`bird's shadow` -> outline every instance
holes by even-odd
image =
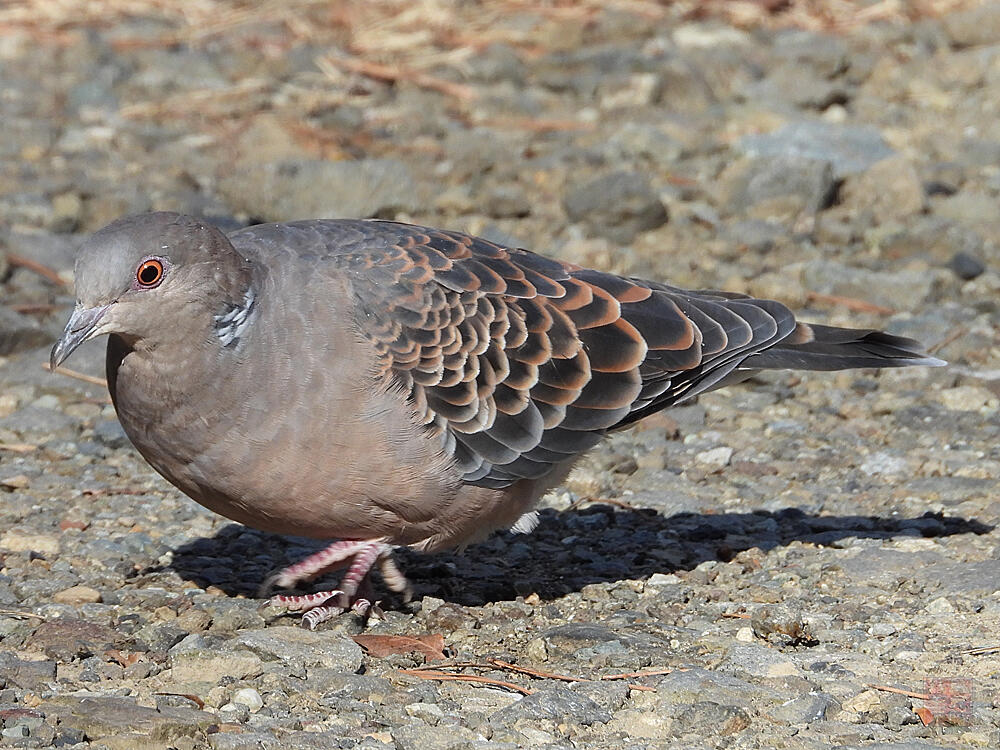
[[[708,560],[728,561],[741,552],[755,548],[765,551],[797,540],[822,546],[841,546],[851,538],[940,537],[966,533],[985,534],[995,527],[972,519],[928,513],[916,518],[810,515],[798,509],[713,514],[681,513],[666,517],[650,509],[634,509],[595,504],[571,512],[541,511],[539,526],[529,535],[502,533],[460,552],[423,555],[402,549],[398,558],[418,597],[430,595],[458,604],[476,606],[534,593],[547,600],[576,591],[589,584],[644,578],[653,574],[688,571]],[[273,535],[230,523],[213,537],[199,538],[176,549],[168,569],[203,588],[213,586],[231,595],[255,596],[259,583],[275,570],[322,548],[323,542]],[[316,591],[322,583],[308,584]]]

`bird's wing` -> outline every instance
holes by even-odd
[[[459,233],[386,222],[350,222],[351,240],[328,257],[349,278],[356,297],[359,329],[376,347],[384,374],[405,388],[422,419],[442,439],[446,452],[453,456],[467,483],[490,487],[505,487],[521,479],[542,477],[554,466],[597,444],[603,434],[714,386],[745,358],[783,339],[796,338],[796,323],[791,312],[776,302],[684,290],[587,269]]]

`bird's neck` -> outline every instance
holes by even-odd
[[[242,293],[234,300],[225,302],[212,317],[214,334],[223,348],[234,349],[238,347],[243,337],[253,323],[257,314],[258,304],[257,294],[253,284],[247,284]]]

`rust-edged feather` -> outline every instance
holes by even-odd
[[[595,444],[607,432],[703,390],[724,377],[745,358],[790,335],[797,327],[791,312],[776,303],[687,291],[588,269],[466,235],[387,222],[368,222],[374,241],[336,258],[349,275],[357,297],[362,331],[377,349],[383,373],[407,389],[422,420],[454,457],[467,483],[500,488],[526,478],[537,478]]]
[[[613,275],[458,233],[384,221],[311,221],[253,227],[231,235],[237,248],[247,244],[314,259],[309,268],[330,267],[353,291],[357,330],[376,350],[378,374],[404,390],[423,424],[453,459],[465,483],[494,488],[507,487],[522,479],[536,479],[596,444],[605,433],[740,377],[745,370],[792,367],[823,370],[862,366],[886,367],[942,363],[923,353],[918,342],[874,331],[851,331],[801,323],[780,303],[730,293],[686,290],[660,283]]]

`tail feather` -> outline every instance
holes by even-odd
[[[795,369],[829,371],[856,368],[879,368],[913,366],[942,366],[948,363],[926,353],[920,343],[912,339],[896,336],[875,330],[861,330],[800,323],[794,340],[787,339],[774,346],[749,357],[740,364],[741,369]]]

